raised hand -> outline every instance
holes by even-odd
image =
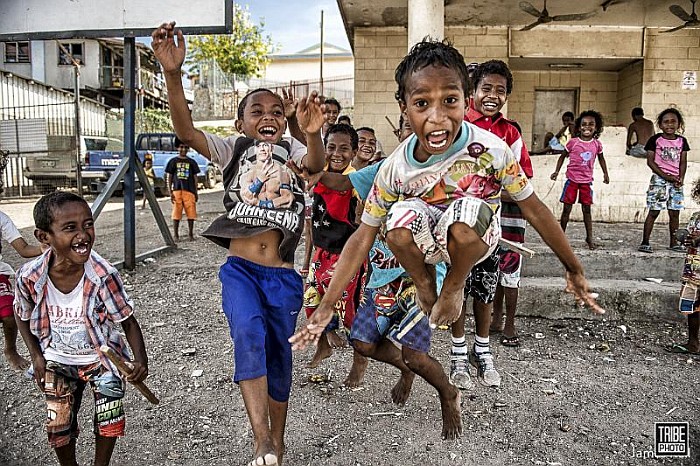
[[[285,117],[289,120],[296,116],[296,109],[297,101],[294,95],[293,87],[290,86],[289,89],[282,88]]]
[[[308,134],[321,132],[320,131],[325,121],[325,104],[323,104],[323,97],[319,96],[318,91],[312,91],[307,97],[299,100],[296,107],[296,115],[299,127],[303,132]]]
[[[186,47],[184,37],[180,29],[175,30],[175,21],[168,23],[164,23],[152,32],[152,48],[157,59],[163,68],[164,72],[171,72],[180,70],[185,58],[186,52]],[[177,35],[177,43],[175,40],[175,35]]]

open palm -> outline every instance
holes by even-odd
[[[182,33],[179,29],[175,30],[175,22],[165,23],[152,32],[152,47],[155,55],[165,72],[174,71],[178,71],[181,67],[184,61],[186,53],[186,47],[184,37]],[[177,35],[177,43],[175,40],[175,35]]]
[[[325,121],[324,112],[324,106],[322,103],[322,97],[320,97],[316,91],[313,91],[305,98],[299,100],[296,111],[297,119],[300,129],[306,133],[315,133],[320,131]]]

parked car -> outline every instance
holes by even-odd
[[[48,152],[28,155],[26,159],[26,167],[23,174],[28,179],[32,180],[42,193],[51,192],[58,186],[68,184],[75,185],[77,174],[77,161],[75,151],[75,139],[71,136],[54,136],[48,135],[47,140]],[[81,174],[84,186],[89,187],[95,180],[107,181],[111,172],[103,170],[91,170],[85,168],[90,166],[91,153],[95,155],[97,160],[107,160],[122,159],[123,142],[117,139],[98,136],[80,136]]]

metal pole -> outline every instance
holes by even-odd
[[[78,195],[82,197],[83,193],[82,174],[82,163],[80,138],[81,136],[81,123],[80,100],[80,71],[78,62],[74,62],[74,86],[75,108],[75,128],[76,160],[76,180]]]
[[[135,247],[135,178],[136,168],[135,133],[136,75],[136,50],[134,37],[124,37],[124,72],[125,76],[124,97],[124,156],[129,158],[128,169],[124,177],[124,265],[127,270],[133,270],[136,264]]]
[[[321,95],[324,95],[323,72],[324,50],[324,12],[325,11],[321,10],[320,33],[320,91]]]

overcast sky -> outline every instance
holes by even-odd
[[[257,25],[260,20],[264,20],[264,31],[272,40],[277,47],[276,53],[293,53],[320,42],[320,11],[324,10],[324,41],[346,49],[350,49],[349,44],[338,8],[335,0],[324,0],[311,2],[304,0],[240,0],[236,3],[248,7],[253,20]]]

